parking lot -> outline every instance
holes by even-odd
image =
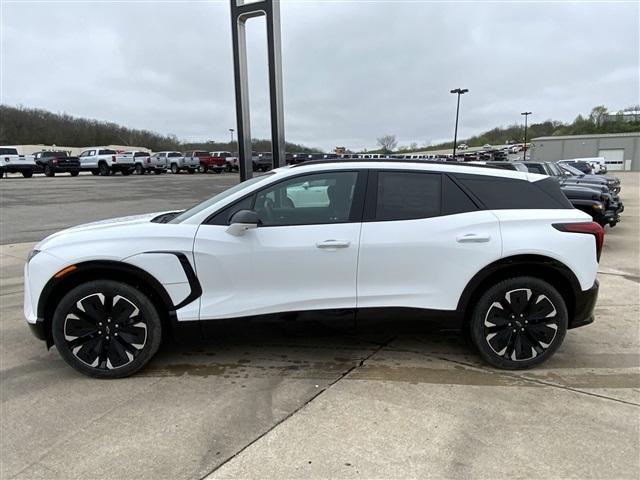
[[[0,297],[1,455],[0,478],[139,478],[164,479],[235,478],[400,478],[412,477],[483,478],[638,478],[640,470],[640,174],[620,173],[625,211],[620,225],[607,229],[599,276],[601,286],[595,324],[569,332],[560,350],[545,365],[528,371],[508,372],[487,368],[458,334],[442,325],[422,325],[395,319],[358,326],[311,322],[242,323],[222,331],[218,339],[203,344],[165,345],[145,370],[130,378],[112,381],[91,380],[67,366],[55,351],[48,351],[31,334],[22,317],[22,270],[26,255],[36,241],[57,230],[80,223],[126,215],[188,207],[238,182],[236,174],[128,176],[94,177],[90,175],[23,178],[11,175],[0,182]]]

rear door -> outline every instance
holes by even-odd
[[[471,278],[483,267],[500,258],[501,240],[498,219],[489,211],[480,210],[474,202],[448,175],[421,171],[385,170],[370,173],[368,183],[359,254],[357,290],[358,307],[410,307],[440,310],[454,310],[463,290]]]

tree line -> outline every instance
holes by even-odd
[[[527,132],[527,139],[546,136],[597,134],[640,132],[640,105],[632,105],[618,112],[610,113],[606,106],[595,106],[587,116],[579,115],[571,123],[549,120],[528,125]],[[464,143],[470,146],[481,146],[485,144],[498,145],[509,143],[522,143],[524,139],[524,125],[515,124],[505,127],[497,127],[477,135],[458,141],[458,145]],[[386,135],[377,139],[378,150],[371,153],[410,152],[421,150],[431,150],[452,149],[453,141],[441,143],[434,145],[424,145],[420,147],[415,143],[410,145],[397,147],[396,135]]]
[[[210,151],[237,151],[237,142],[182,142],[174,135],[163,135],[146,130],[132,129],[110,122],[74,117],[65,113],[55,113],[40,109],[0,105],[0,145],[21,145],[38,144],[80,147],[95,145],[125,145],[145,147],[155,151],[200,149]],[[271,151],[271,142],[268,140],[252,139],[254,151]],[[286,150],[293,153],[318,151],[302,145],[287,142]]]

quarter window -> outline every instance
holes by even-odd
[[[434,217],[440,215],[441,207],[441,174],[423,173],[419,172],[379,171],[378,179],[375,220],[380,221],[405,220]]]

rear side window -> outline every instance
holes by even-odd
[[[111,155],[116,154],[116,151],[108,149],[104,149],[99,151],[99,155]]]
[[[442,201],[442,215],[449,215],[475,211],[479,209],[477,206],[461,188],[452,180],[446,175],[444,174],[442,188],[443,188]]]
[[[572,207],[560,189],[560,185],[551,177],[534,183],[524,180],[476,175],[457,174],[453,176],[478,199],[489,210],[508,209],[563,209]]]
[[[526,164],[527,168],[529,172],[533,173],[546,175],[547,174],[543,167],[541,165],[533,164]]]
[[[391,171],[379,171],[378,179],[375,220],[380,221],[405,220],[434,217],[440,215],[441,205],[441,175],[428,173]]]
[[[136,152],[134,155],[134,157],[144,157],[149,156],[149,153],[143,152]]]

